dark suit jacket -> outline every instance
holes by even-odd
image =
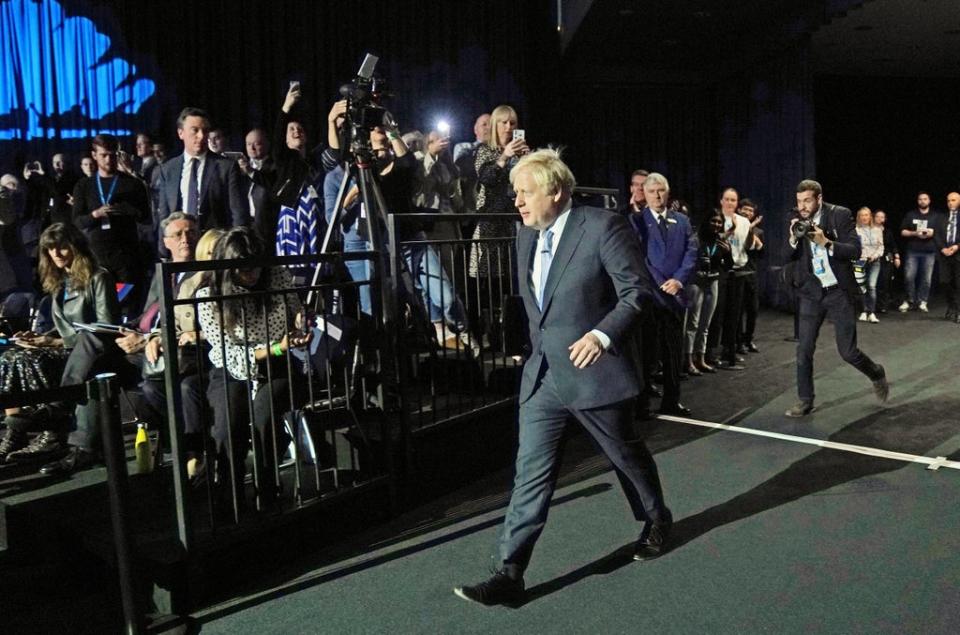
[[[950,213],[949,210],[936,214],[931,224],[934,230],[934,234],[933,239],[936,245],[938,252],[946,247],[951,246],[960,242],[960,214],[958,214],[958,226],[955,232],[955,236],[952,242],[947,243],[947,233]]]
[[[249,224],[249,213],[245,192],[241,194],[241,177],[236,162],[208,151],[201,179],[200,192],[199,218],[201,231],[212,228],[226,228]],[[181,195],[180,185],[185,156],[182,154],[165,162],[159,167],[160,173],[158,184],[158,206],[157,219],[158,223],[175,211],[186,211]]]
[[[577,409],[593,408],[626,400],[638,394],[638,377],[630,334],[640,315],[641,296],[650,293],[650,283],[638,245],[627,222],[617,214],[594,208],[574,207],[570,212],[553,258],[543,295],[543,311],[538,307],[531,285],[531,271],[538,232],[524,226],[517,234],[518,259],[521,266],[520,293],[526,313],[531,345],[531,355],[524,366],[519,397],[521,403],[530,398],[546,362],[566,404]],[[585,369],[576,369],[570,360],[568,347],[594,328],[610,337],[611,346],[595,364]]]
[[[685,296],[682,292],[672,296],[660,290],[660,286],[669,279],[675,279],[686,285],[690,282],[695,271],[697,259],[698,240],[687,217],[682,214],[671,211],[667,211],[667,239],[665,243],[654,214],[649,208],[645,208],[641,215],[628,210],[628,218],[639,240],[645,263],[655,288],[653,298],[662,307],[681,312],[686,306]]]
[[[853,261],[859,259],[861,252],[861,244],[856,231],[856,224],[852,213],[848,208],[823,202],[820,222],[820,226],[829,239],[833,242],[833,254],[827,258],[840,287],[852,298],[856,298],[860,293],[853,271]],[[800,294],[810,299],[818,301],[822,296],[822,284],[813,272],[812,253],[809,240],[801,239],[793,250],[792,259],[798,264],[793,267],[792,276],[794,285]]]

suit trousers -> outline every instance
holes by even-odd
[[[641,328],[642,341],[641,345],[643,354],[658,352],[662,367],[664,391],[662,405],[674,406],[679,402],[680,392],[680,378],[681,358],[683,354],[683,327],[682,314],[676,313],[655,303],[650,303],[647,308],[648,317],[653,323],[653,328]],[[646,386],[650,386],[651,379],[647,374],[650,368],[650,364],[644,363],[644,381]]]
[[[519,440],[514,487],[506,514],[500,545],[500,557],[505,566],[521,573],[527,567],[536,542],[545,525],[559,470],[565,430],[570,418],[576,419],[588,432],[613,465],[636,521],[667,522],[671,515],[664,503],[658,472],[652,456],[641,439],[632,439],[633,411],[632,400],[588,410],[579,410],[564,404],[548,367],[543,373],[531,397],[519,407]]]
[[[960,251],[952,256],[941,258],[941,271],[940,278],[945,288],[948,312],[958,313],[958,299],[960,299]]]
[[[813,380],[813,361],[818,335],[825,318],[829,318],[834,325],[837,349],[842,359],[874,381],[884,377],[883,368],[874,362],[857,347],[855,304],[849,295],[838,287],[824,291],[821,299],[814,300],[802,295],[799,299],[799,342],[797,346],[797,373],[798,395],[801,402],[813,403],[815,396]]]

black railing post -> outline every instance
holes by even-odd
[[[95,399],[98,403],[104,458],[107,470],[107,481],[110,503],[110,509],[126,633],[137,634],[144,632],[144,617],[138,601],[132,541],[127,521],[130,496],[119,405],[116,373],[104,373],[96,376],[94,380],[88,383],[88,398]]]

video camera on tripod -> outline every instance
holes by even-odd
[[[340,87],[340,94],[349,101],[346,113],[347,123],[352,129],[371,130],[378,126],[384,125],[384,117],[390,115],[381,103],[381,99],[391,96],[383,91],[385,79],[373,75],[379,57],[367,53],[355,79]]]

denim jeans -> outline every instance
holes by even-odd
[[[402,246],[402,254],[431,321],[436,322],[443,320],[456,332],[463,332],[466,327],[465,309],[455,292],[448,276],[444,270],[439,255],[435,249],[428,245]],[[425,236],[418,235],[415,240],[425,240]]]
[[[706,353],[707,345],[707,336],[716,305],[718,286],[717,279],[693,282],[687,285],[684,290],[687,294],[688,302],[685,319],[685,327],[684,348],[686,355],[697,354],[702,355]]]
[[[911,304],[918,302],[927,302],[929,295],[934,265],[936,257],[936,252],[925,252],[907,251],[906,262],[904,269],[904,276],[907,298]],[[919,271],[920,278],[918,282],[916,279]]]
[[[865,277],[864,283],[861,287],[864,293],[864,310],[868,313],[875,313],[877,301],[877,286],[882,265],[881,260],[877,260],[864,263]]]

